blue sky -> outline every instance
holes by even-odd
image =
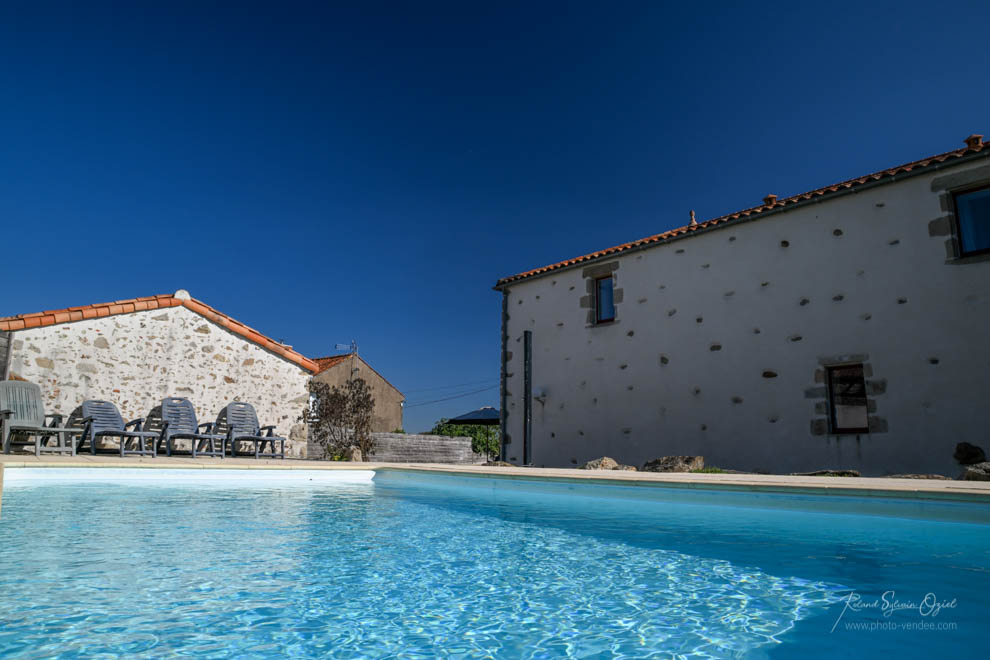
[[[174,291],[179,288],[312,357],[333,353],[333,344],[356,339],[368,361],[407,394],[406,430],[423,431],[438,418],[497,403],[500,298],[491,288],[498,277],[680,226],[694,208],[700,220],[754,205],[768,192],[787,195],[956,147],[972,132],[990,133],[989,39],[990,3],[961,3],[507,3],[359,3],[361,7],[296,4],[129,3],[4,3],[0,8],[0,216],[4,228],[0,316]],[[418,405],[487,387],[471,396]]]

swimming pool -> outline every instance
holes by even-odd
[[[990,513],[983,503],[776,494],[546,482],[394,471],[283,473],[231,470],[103,470],[8,469],[0,524],[0,655],[19,658],[116,656],[295,657],[770,657],[971,657],[983,650],[990,612]]]

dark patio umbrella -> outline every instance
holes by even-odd
[[[500,421],[499,411],[492,407],[483,407],[476,410],[448,420],[448,423],[454,425],[490,425],[492,426],[499,425]]]
[[[453,425],[469,425],[498,426],[500,423],[500,418],[499,411],[492,407],[483,407],[476,410],[459,416],[449,420],[447,423]],[[490,440],[491,434],[490,430],[486,429],[486,437]]]

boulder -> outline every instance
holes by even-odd
[[[642,471],[649,472],[688,472],[704,468],[704,456],[664,456],[644,464]]]
[[[947,480],[952,478],[943,475],[935,474],[893,474],[895,475],[890,475],[886,478],[915,479]]]
[[[606,456],[588,462],[580,469],[593,470],[611,470],[616,468],[618,464],[615,460]]]
[[[637,468],[634,466],[620,464],[613,468],[613,470],[628,471],[637,471]]]
[[[356,446],[352,446],[347,450],[346,455],[346,460],[354,462],[363,462],[363,456],[360,448]]]
[[[791,473],[791,476],[817,476],[840,477],[860,477],[861,473],[855,470],[831,469],[827,469],[810,472],[800,473]]]
[[[960,480],[973,481],[990,481],[990,462],[981,462],[975,464],[966,466],[959,478]]]
[[[986,462],[986,457],[983,449],[967,442],[962,442],[957,444],[953,457],[962,465],[971,465]]]

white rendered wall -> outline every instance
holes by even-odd
[[[929,236],[929,222],[945,214],[931,180],[950,171],[987,167],[985,160],[860,191],[600,262],[618,261],[614,286],[622,291],[615,324],[589,328],[580,300],[586,295],[583,265],[508,286],[506,411],[509,461],[522,462],[523,330],[533,331],[533,389],[545,393],[545,402],[533,401],[533,464],[567,467],[604,455],[635,466],[661,455],[702,454],[707,464],[730,469],[785,472],[832,468],[857,469],[868,475],[932,472],[955,476],[960,470],[951,457],[956,443],[965,440],[988,448],[987,414],[990,397],[990,263],[946,264],[945,236]],[[867,355],[877,423],[887,431],[855,436],[814,435],[813,420],[824,419],[819,400],[822,363],[834,356]]]

